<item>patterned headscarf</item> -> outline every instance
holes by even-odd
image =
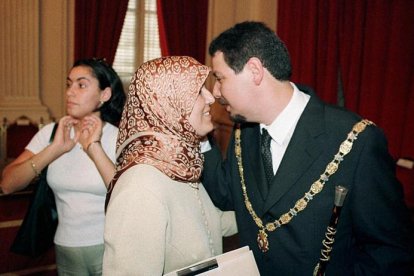
[[[154,166],[172,179],[183,182],[198,182],[203,166],[203,156],[200,151],[200,138],[190,124],[188,120],[200,91],[210,71],[208,67],[189,57],[181,56],[161,57],[147,62],[139,67],[131,81],[127,101],[122,115],[117,142],[117,173],[113,181],[113,184],[125,170],[137,164],[148,164]]]

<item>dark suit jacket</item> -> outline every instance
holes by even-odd
[[[327,275],[406,275],[413,259],[413,233],[409,214],[403,200],[402,187],[395,177],[395,164],[388,152],[386,140],[381,130],[375,126],[368,126],[355,140],[352,150],[343,160],[338,171],[326,183],[324,189],[309,203],[306,209],[299,213],[289,223],[268,234],[270,250],[263,254],[259,249],[256,241],[258,229],[251,216],[246,209],[240,183],[240,177],[234,152],[234,135],[230,140],[226,160],[222,161],[219,149],[213,145],[213,149],[205,153],[205,165],[203,175],[203,183],[216,205],[223,210],[235,210],[241,246],[248,245],[253,250],[261,275],[311,275],[318,261],[325,233],[332,213],[335,185],[345,186],[349,189],[339,221],[331,258],[326,271]],[[322,103],[315,95],[311,93],[311,98],[298,123],[279,168],[273,180],[267,197],[263,197],[258,187],[265,179],[259,148],[260,131],[258,124],[243,124],[241,136],[243,165],[247,192],[254,209],[264,222],[272,222],[294,207],[296,201],[308,191],[312,183],[318,179],[338,151],[340,145],[360,117],[348,111]]]

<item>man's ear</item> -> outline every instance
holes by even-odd
[[[262,63],[258,58],[254,57],[253,57],[248,60],[246,65],[247,65],[252,74],[255,84],[258,85],[260,84],[263,78],[264,74],[264,68]]]
[[[112,91],[110,87],[105,88],[102,92],[101,90],[101,94],[100,101],[104,102],[108,101],[111,97],[112,95]]]

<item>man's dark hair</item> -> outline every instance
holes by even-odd
[[[260,22],[245,21],[236,25],[222,33],[211,42],[209,48],[209,53],[212,57],[218,50],[224,54],[224,59],[228,66],[238,73],[242,71],[245,65],[250,58],[255,57],[260,60],[265,68],[277,79],[282,81],[291,79],[291,64],[289,54],[285,45],[275,33],[268,27],[264,23]]]

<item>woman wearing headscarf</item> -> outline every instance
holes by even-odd
[[[214,96],[203,86],[209,74],[209,68],[190,57],[174,56],[160,58],[146,62],[139,67],[131,82],[126,106],[123,112],[117,144],[117,172],[111,184],[107,209],[105,231],[105,247],[103,273],[107,275],[161,275],[196,262],[222,253],[222,235],[234,234],[236,230],[233,213],[222,213],[215,208],[199,179],[203,166],[203,157],[200,151],[200,140],[213,129],[210,112],[210,106],[214,101]]]

